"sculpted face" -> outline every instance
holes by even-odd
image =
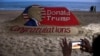
[[[42,15],[41,16],[42,9],[38,6],[33,6],[29,9],[28,13],[29,17],[34,18],[38,21],[41,21]]]

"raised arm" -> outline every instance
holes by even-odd
[[[62,49],[63,56],[71,56],[72,48],[72,46],[70,42],[68,45],[67,40],[66,38],[63,38],[60,43],[60,45]]]

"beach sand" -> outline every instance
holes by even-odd
[[[99,17],[100,19],[100,12],[95,12],[83,11],[75,11],[73,12],[79,20],[82,25],[87,25],[93,23],[100,23],[99,21],[100,21]]]
[[[0,22],[3,22],[15,19],[16,17],[20,15],[23,11],[21,10],[0,10]]]
[[[9,33],[5,33],[7,32],[1,29],[3,29],[3,26],[0,26],[0,56],[62,56],[61,47],[59,46],[59,42],[61,39],[61,38],[65,37],[69,39],[70,40],[78,40],[82,38],[86,38],[89,39],[90,42],[92,39],[92,37],[90,36],[55,36],[47,35],[49,36],[41,35],[29,35],[31,36],[27,35],[16,34],[14,35]],[[89,30],[93,30],[93,34],[94,33],[100,32],[100,12],[96,12],[80,11],[72,11],[78,19],[80,23],[80,25],[84,28]],[[2,23],[4,22],[13,20],[20,15],[23,11],[21,10],[9,10],[11,11],[7,10],[9,11],[5,10],[7,11],[3,10],[0,10],[0,22]],[[91,56],[91,54],[83,52],[82,52],[79,50],[73,50],[72,55],[73,56]]]

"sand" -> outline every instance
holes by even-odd
[[[82,25],[87,25],[93,23],[100,23],[99,21],[100,19],[99,20],[100,16],[100,12],[94,12],[82,11],[74,11],[73,13],[76,15]]]
[[[16,17],[20,15],[23,11],[21,10],[0,10],[0,22],[3,22],[15,19]]]
[[[69,39],[70,40],[78,40],[82,38],[87,38],[90,42],[92,39],[91,34],[88,36],[55,36],[47,35],[49,36],[41,35],[27,35],[15,34],[15,35],[8,33],[4,30],[2,30],[3,28],[3,26],[0,26],[0,56],[62,56],[61,49],[60,45],[59,47],[59,42],[61,39],[61,38],[65,37]],[[100,32],[100,12],[96,12],[80,11],[72,11],[76,16],[80,22],[80,26],[83,28],[87,29],[88,30],[92,30],[92,33],[95,33]],[[20,15],[23,11],[21,10],[9,10],[11,11],[0,10],[0,23],[4,23],[3,24],[7,21],[9,21],[13,20]],[[73,50],[72,55],[73,56],[91,56],[91,54],[83,52],[82,52],[79,50]]]
[[[100,12],[96,12],[82,11],[72,11],[76,16],[78,19],[81,25],[87,25],[91,23],[100,23],[99,21],[100,21],[99,17],[100,19]],[[0,10],[0,22],[2,22],[12,20],[16,18],[18,16],[24,11],[21,10],[10,10],[6,11],[8,10],[4,11],[6,10]]]

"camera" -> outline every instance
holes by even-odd
[[[80,41],[71,41],[72,45],[72,49],[80,49],[82,47],[80,45],[83,43]]]

